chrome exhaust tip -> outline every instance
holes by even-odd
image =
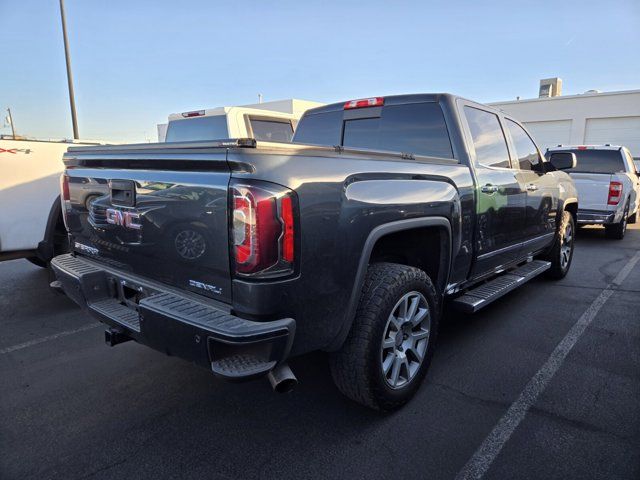
[[[278,393],[290,393],[299,382],[287,364],[284,363],[277,366],[269,372],[267,376],[274,391]]]

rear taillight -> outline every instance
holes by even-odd
[[[236,274],[240,276],[257,276],[262,277],[287,275],[293,273],[295,260],[295,213],[296,205],[294,192],[277,185],[238,183],[230,187],[231,221],[231,245]]]
[[[69,182],[69,178],[67,174],[63,173],[60,178],[61,198],[61,207],[63,218],[63,222],[67,228],[67,214],[71,207],[70,197]]]
[[[608,201],[608,205],[617,205],[620,201],[622,194],[623,186],[621,182],[611,181],[609,186]]]
[[[344,105],[345,110],[361,108],[380,106],[384,105],[384,97],[374,97],[370,98],[347,101]]]

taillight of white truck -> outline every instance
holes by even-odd
[[[609,187],[608,201],[608,205],[618,205],[622,196],[623,184],[617,181],[611,181]]]
[[[297,200],[294,192],[279,186],[265,183],[237,182],[230,185],[231,233],[231,243],[232,255],[236,275],[242,277],[257,277],[262,278],[286,276],[294,273],[296,257],[296,236]]]
[[[61,201],[61,207],[64,224],[68,231],[67,214],[71,207],[70,197],[69,182],[69,177],[66,173],[62,173],[60,177]]]

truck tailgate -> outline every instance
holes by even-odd
[[[581,173],[569,173],[578,191],[580,209],[587,210],[595,210],[606,211],[611,208],[607,205],[608,200],[609,186],[612,179],[613,175],[609,174]]]
[[[227,197],[230,173],[226,158],[226,148],[210,149],[200,153],[184,152],[156,153],[152,150],[142,153],[113,150],[73,152],[65,156],[69,190],[65,204],[67,226],[72,237],[72,244],[75,251],[117,268],[153,278],[161,282],[226,302],[231,301],[231,286],[229,260]]]

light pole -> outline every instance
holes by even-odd
[[[74,139],[79,139],[77,120],[72,76],[69,50],[65,16],[64,0],[59,0],[63,35],[65,53],[67,76],[68,82],[69,98],[71,111],[73,131]]]
[[[14,125],[10,108],[7,108],[8,115],[8,119],[12,130],[12,135],[14,141],[16,138],[15,129]]]

